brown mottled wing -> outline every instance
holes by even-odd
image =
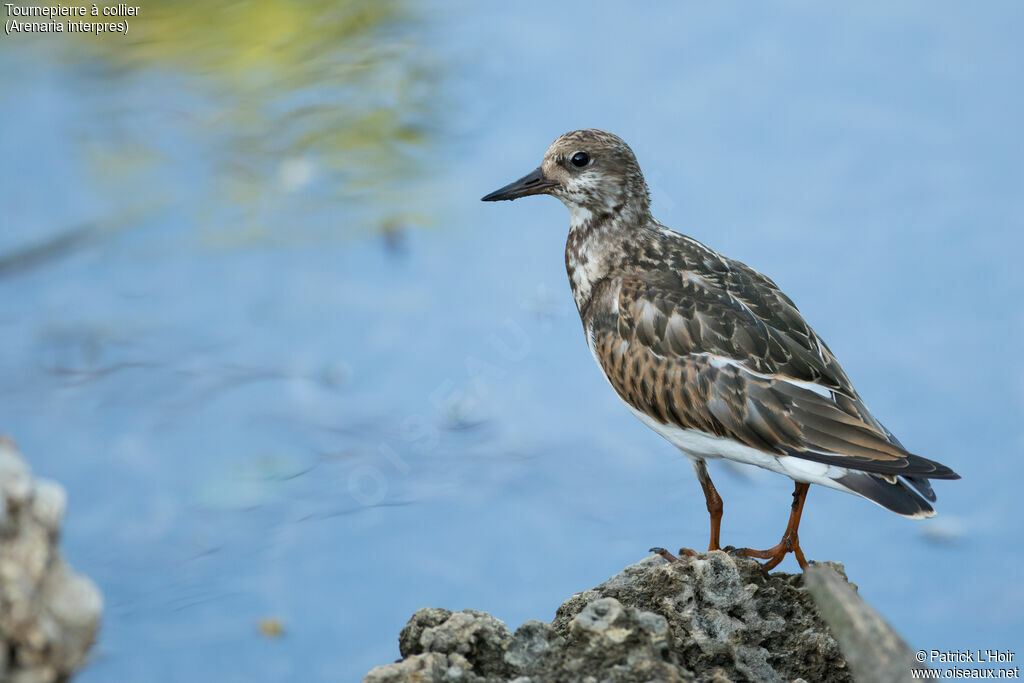
[[[664,340],[675,343],[674,352],[710,352],[737,360],[758,373],[786,376],[854,396],[856,392],[831,351],[806,322],[792,301],[769,278],[741,263],[717,256],[715,260],[703,259],[703,268],[696,272],[643,274],[627,286],[626,297],[644,298],[651,294],[665,313],[678,313],[689,320],[690,338],[668,338]],[[691,342],[685,350],[680,343]]]
[[[793,304],[768,279],[733,261],[728,272],[634,274],[605,281],[596,293],[589,329],[596,357],[616,390],[626,402],[660,422],[728,438],[769,453],[798,457],[880,474],[936,477],[955,476],[948,468],[905,451],[866,410],[836,360],[802,318]]]

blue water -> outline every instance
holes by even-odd
[[[560,602],[644,556],[651,545],[700,547],[708,531],[703,499],[685,459],[621,408],[587,353],[563,268],[566,209],[549,197],[485,206],[477,198],[534,168],[551,139],[572,128],[602,126],[628,139],[647,173],[657,218],[770,275],[788,292],[838,356],[872,410],[913,450],[959,470],[963,481],[937,483],[939,517],[923,522],[902,519],[855,497],[814,489],[800,531],[809,558],[843,561],[852,580],[917,649],[1016,649],[1024,636],[1024,593],[1018,483],[1024,476],[1024,374],[1018,361],[1024,329],[1024,216],[1023,8],[1017,3],[872,3],[828,9],[798,2],[772,7],[706,5],[480,4],[435,2],[410,30],[439,74],[428,96],[436,118],[407,178],[385,180],[368,203],[327,200],[337,179],[303,153],[290,160],[224,144],[223,102],[194,74],[148,63],[116,68],[99,56],[66,58],[54,46],[7,37],[0,44],[1,255],[85,225],[92,238],[65,254],[0,276],[0,428],[14,437],[37,474],[61,481],[70,495],[62,548],[72,565],[98,582],[107,603],[94,660],[79,680],[351,680],[397,657],[397,633],[414,610],[425,605],[488,610],[514,627],[528,618],[550,619]],[[725,503],[724,543],[773,545],[784,526],[792,483],[768,472],[712,467]],[[233,163],[250,165],[256,178],[298,190],[234,195],[217,182]],[[413,226],[391,242],[381,238],[373,221],[397,207]],[[283,637],[263,637],[256,626],[265,617],[283,622]],[[302,97],[342,108],[314,83]]]

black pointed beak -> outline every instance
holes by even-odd
[[[512,200],[526,196],[544,193],[559,184],[545,177],[540,166],[531,173],[483,197],[482,201]]]

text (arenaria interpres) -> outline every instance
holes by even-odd
[[[5,34],[32,33],[119,33],[126,36],[129,28],[128,21],[122,18],[139,16],[141,7],[121,3],[101,6],[96,4],[77,6],[27,6],[10,3],[3,3],[6,9]],[[115,18],[121,21],[108,21]],[[100,20],[92,20],[93,16]]]

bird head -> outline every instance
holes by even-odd
[[[619,212],[628,209],[631,213],[646,214],[649,204],[649,193],[637,160],[629,146],[620,138],[603,130],[587,129],[566,133],[553,142],[545,154],[541,165],[531,173],[483,197],[483,201],[511,200],[535,194],[548,194],[558,198],[571,210],[573,218]]]

